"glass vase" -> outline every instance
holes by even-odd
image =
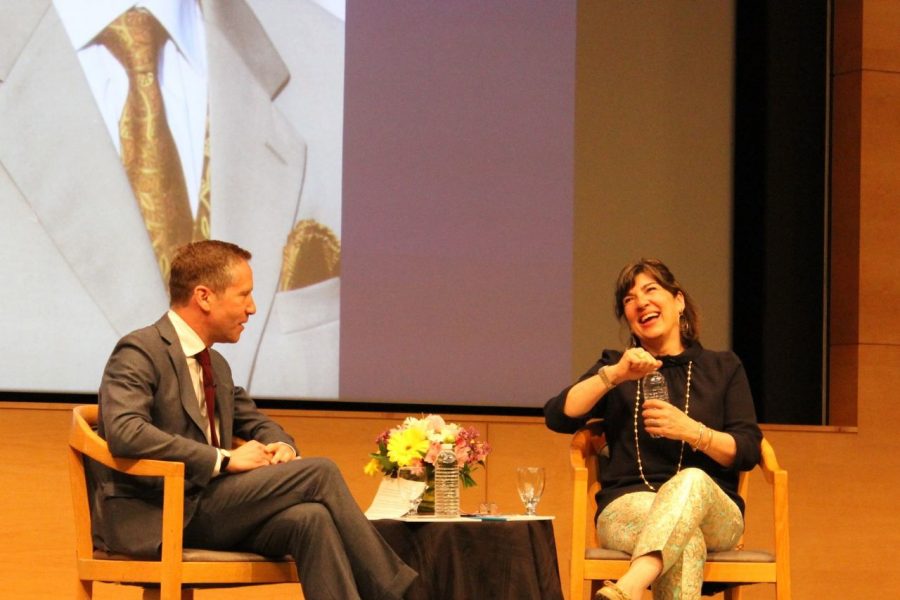
[[[427,486],[418,509],[418,514],[423,515],[433,515],[435,507],[434,469],[431,465],[426,466],[427,478]]]

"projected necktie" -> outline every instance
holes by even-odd
[[[210,356],[208,348],[204,348],[201,352],[195,355],[201,367],[203,376],[203,384],[207,416],[209,421],[211,443],[215,446],[219,446],[216,430],[215,421],[215,386]]]
[[[203,163],[201,179],[201,186],[199,192],[199,203],[196,218],[194,222],[193,229],[192,241],[206,240],[210,239],[211,231],[211,192],[209,164],[210,159],[209,120],[208,115],[206,121],[204,144]]]
[[[165,30],[152,14],[142,9],[131,9],[112,22],[97,38],[125,68],[129,82],[128,96],[119,123],[122,160],[143,217],[164,282],[167,282],[172,255],[179,246],[191,241],[193,222],[182,167],[174,141],[166,120],[164,105],[157,75],[159,52],[168,37]]]

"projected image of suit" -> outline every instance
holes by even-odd
[[[0,216],[0,276],[6,285],[0,325],[8,342],[0,352],[0,380],[6,390],[95,392],[109,350],[120,337],[153,319],[167,308],[166,277],[170,254],[181,244],[200,239],[224,239],[252,250],[257,316],[244,333],[244,343],[223,348],[234,374],[255,396],[337,398],[338,380],[344,41],[343,4],[304,0],[230,1],[166,0],[93,2],[86,0],[12,0],[5,2],[0,27],[5,42],[0,49]],[[47,369],[48,360],[65,368]]]

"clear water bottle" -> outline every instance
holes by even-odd
[[[443,443],[435,462],[435,517],[459,517],[459,468],[453,444]]]
[[[665,377],[659,371],[655,371],[644,376],[642,382],[643,394],[644,400],[661,400],[666,402],[670,402],[667,384]],[[662,436],[651,434],[651,437],[658,438]]]
[[[642,384],[644,400],[652,399],[670,402],[667,384],[665,377],[659,371],[655,371],[644,376]]]

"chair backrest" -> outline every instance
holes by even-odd
[[[573,435],[570,451],[570,459],[573,469],[573,522],[570,579],[570,599],[582,600],[585,581],[593,582],[602,579],[616,579],[627,570],[630,556],[612,551],[600,551],[593,518],[596,512],[596,493],[600,490],[599,475],[606,444],[601,422],[591,422]],[[773,448],[767,440],[762,439],[760,467],[767,483],[771,484],[774,498],[775,553],[744,551],[742,537],[737,550],[718,554],[711,552],[704,573],[705,581],[750,583],[755,582],[771,582],[776,584],[776,593],[779,600],[790,599],[789,542],[787,480],[787,472],[778,465]],[[738,493],[747,502],[749,498],[750,472],[742,472],[739,478]],[[726,598],[735,599],[740,597],[740,587],[726,591]]]
[[[86,439],[92,433],[88,424],[83,415],[79,413],[79,409],[95,408],[92,420],[96,421],[96,407],[85,407],[77,407],[73,414],[73,422],[69,438],[69,445],[68,460],[74,516],[76,555],[78,560],[91,558],[93,553],[90,506],[88,492],[87,476],[84,463],[83,450],[87,443]]]

